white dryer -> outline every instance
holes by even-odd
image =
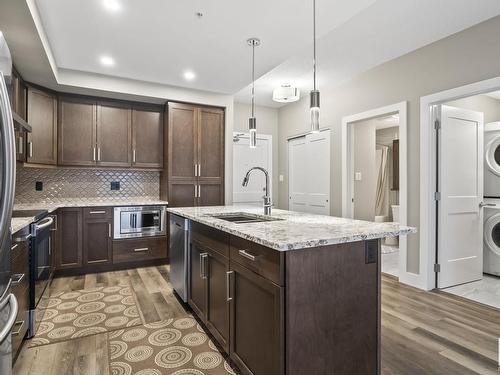
[[[500,276],[500,199],[485,199],[484,203],[488,205],[484,207],[484,214],[483,261],[483,272],[492,275]]]
[[[500,122],[493,122],[485,125],[484,130],[484,152],[485,156],[484,165],[484,196],[490,198],[500,198]]]

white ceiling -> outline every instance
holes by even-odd
[[[486,93],[485,95],[490,97],[496,99],[500,100],[500,91],[493,91],[495,92]]]
[[[229,94],[239,91],[251,81],[250,68],[251,49],[245,42],[250,37],[259,37],[263,44],[255,50],[258,61],[256,72],[258,77],[276,67],[311,41],[312,1],[296,0],[254,0],[250,1],[218,0],[114,0],[122,9],[113,13],[103,6],[106,0],[36,0],[38,11],[56,63],[58,68],[120,77]],[[318,24],[318,36],[324,35],[337,27],[374,2],[376,0],[317,0],[317,9],[325,21]],[[98,60],[103,55],[112,56],[117,64],[113,67],[103,67]],[[195,71],[197,78],[189,83],[182,74],[187,70]],[[196,12],[202,12],[204,17],[198,18]]]

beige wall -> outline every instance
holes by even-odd
[[[273,158],[272,185],[273,188],[272,195],[273,202],[277,205],[279,197],[278,188],[278,109],[261,106],[257,106],[255,112],[257,119],[257,132],[260,134],[272,135],[272,154]],[[234,132],[248,132],[248,119],[251,112],[250,104],[234,102]]]
[[[500,16],[478,25],[372,69],[337,87],[320,87],[322,97],[321,108],[322,127],[332,128],[331,207],[331,214],[341,216],[341,118],[345,116],[403,101],[408,101],[408,225],[419,227],[419,114],[420,97],[430,94],[487,79],[500,76],[500,50],[497,46],[500,33]],[[308,131],[309,123],[308,97],[304,97],[301,101],[289,105],[279,110],[279,174],[287,175],[287,155],[286,140],[290,135]],[[408,271],[419,273],[419,246],[418,235],[414,234],[408,237]],[[286,182],[279,185],[279,207],[287,207],[288,188]]]
[[[480,112],[484,113],[484,123],[486,124],[492,122],[500,121],[500,100],[484,95],[477,95],[474,96],[453,101],[446,103],[448,105],[461,108]]]
[[[377,183],[376,156],[376,125],[374,120],[368,120],[349,125],[353,127],[353,145],[354,173],[361,173],[361,180],[355,180],[353,185],[354,191],[354,219],[373,221],[375,218],[375,207]]]

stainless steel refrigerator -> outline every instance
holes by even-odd
[[[12,327],[16,319],[18,308],[17,300],[11,292],[11,219],[14,200],[15,182],[15,146],[13,116],[11,110],[7,87],[11,77],[12,63],[9,50],[2,33],[0,31],[0,174],[1,178],[0,187],[0,374],[8,375],[12,373],[12,357],[11,334]]]

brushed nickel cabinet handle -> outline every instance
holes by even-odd
[[[100,211],[90,211],[89,214],[104,214],[107,212],[103,210],[98,210]]]
[[[235,272],[233,271],[227,271],[226,274],[226,299],[228,302],[232,300],[233,298],[231,295],[231,290],[230,286],[231,282],[231,275]]]
[[[201,185],[198,185],[198,198],[201,198]]]
[[[133,149],[133,163],[136,163],[136,149]]]
[[[101,149],[99,146],[97,149],[97,160],[100,161],[101,161]]]
[[[19,245],[18,244],[14,244],[11,248],[11,251],[16,249]]]
[[[23,154],[23,152],[24,142],[23,144],[24,138],[22,137],[18,137],[18,154]]]
[[[108,223],[108,237],[111,238],[111,231],[112,233],[111,223]]]
[[[13,274],[11,277],[12,285],[14,286],[20,284],[23,279],[25,275],[24,273],[20,274]]]
[[[96,161],[96,147],[93,147],[93,161]]]
[[[194,176],[197,177],[198,176],[197,171],[197,164],[194,164]]]
[[[201,253],[200,256],[200,276],[202,279],[206,279],[207,278],[206,265],[206,261],[208,258],[208,253]]]
[[[142,252],[147,251],[150,249],[146,247],[144,248],[138,248],[134,249],[134,252]]]
[[[28,142],[29,150],[29,157],[33,157],[33,142],[29,141],[31,142]]]
[[[202,177],[201,176],[201,164],[198,164],[198,176]]]
[[[238,251],[240,255],[252,261],[254,261],[256,260],[256,256],[251,254],[246,251],[248,250],[240,250]]]

